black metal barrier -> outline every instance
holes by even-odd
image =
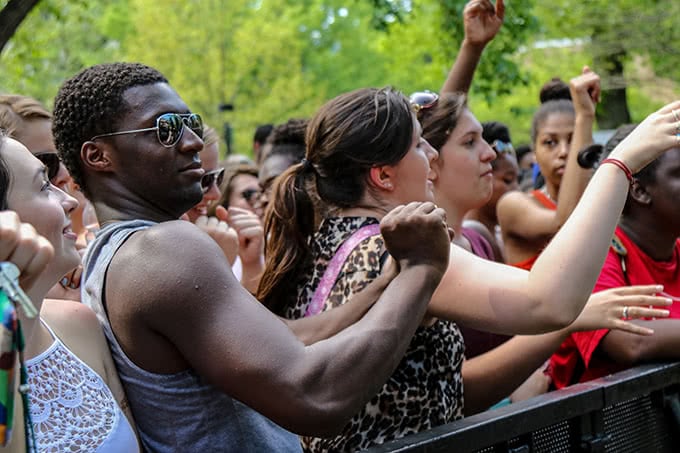
[[[549,453],[570,452],[680,452],[680,363],[644,365],[615,374],[473,416],[372,448],[369,452],[447,452],[520,453],[543,452]]]

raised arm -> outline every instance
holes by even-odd
[[[585,66],[582,74],[570,80],[570,89],[575,111],[575,124],[564,173],[560,186],[556,210],[550,210],[534,202],[525,194],[520,192],[509,194],[498,203],[498,217],[501,227],[507,235],[520,237],[525,240],[541,242],[549,240],[564,224],[573,211],[582,195],[592,175],[592,170],[580,168],[577,161],[578,152],[593,142],[592,131],[595,118],[595,109],[600,97],[600,77]]]
[[[596,172],[573,213],[540,256],[529,273],[518,269],[483,260],[456,247],[452,247],[449,267],[429,306],[429,313],[440,318],[451,319],[477,329],[510,334],[534,334],[565,327],[577,318],[590,294],[601,269],[615,227],[624,205],[629,184],[626,174],[614,164],[603,164]],[[651,114],[610,154],[610,158],[619,159],[635,173],[668,149],[678,145],[676,125],[672,110],[680,107],[679,100]]]
[[[453,65],[442,88],[440,93],[455,92],[468,92],[472,82],[475,71],[485,47],[496,35],[500,29],[504,18],[505,11],[504,0],[497,0],[495,8],[490,0],[472,0],[466,4],[463,14],[465,36]]]
[[[642,341],[650,340],[656,337],[660,330],[653,328],[654,322],[644,321],[625,321],[621,318],[624,307],[629,307],[627,310],[631,318],[656,317],[668,317],[669,311],[663,308],[671,303],[664,297],[655,297],[658,287],[651,285],[616,288],[600,292],[592,295],[582,313],[573,324],[566,328],[558,331],[536,336],[516,336],[491,351],[464,362],[462,371],[465,389],[465,413],[470,415],[484,410],[511,393],[554,353],[571,332],[607,328],[614,329],[610,334],[621,335]]]
[[[227,264],[223,254],[207,236],[196,234],[193,226],[185,222],[168,222],[130,239],[118,253],[109,271],[108,282],[127,282],[106,290],[108,295],[118,293],[122,300],[144,300],[140,315],[151,330],[165,337],[196,372],[225,393],[240,400],[287,429],[306,435],[328,435],[337,431],[381,386],[398,363],[423,316],[428,302],[446,268],[448,257],[445,251],[449,240],[443,211],[426,202],[398,208],[383,219],[381,229],[388,249],[399,265],[401,271],[386,289],[378,301],[360,321],[327,340],[305,347],[284,324],[251,296],[225,269]],[[138,250],[144,250],[148,260],[140,261]],[[133,275],[145,275],[144,283],[137,282]],[[171,257],[183,256],[181,263]]]

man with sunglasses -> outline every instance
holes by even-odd
[[[64,83],[55,100],[54,131],[59,154],[96,208],[102,227],[86,256],[84,301],[95,310],[104,328],[145,449],[157,451],[300,451],[298,438],[270,421],[299,434],[332,435],[376,392],[396,366],[422,318],[428,301],[447,267],[447,255],[437,252],[446,248],[449,238],[442,211],[429,204],[410,204],[387,215],[382,223],[382,235],[401,272],[393,278],[383,279],[382,288],[362,291],[377,301],[356,324],[330,333],[330,338],[305,347],[285,324],[259,303],[235,280],[221,251],[210,238],[189,222],[176,220],[202,197],[200,152],[203,148],[201,123],[158,71],[140,64],[118,63],[89,67]],[[316,316],[300,321],[314,324]]]

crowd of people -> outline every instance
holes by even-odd
[[[4,370],[25,370],[28,385],[9,385],[17,400],[11,415],[0,411],[0,438],[11,451],[299,451],[316,452],[357,451],[503,405],[614,372],[643,361],[679,358],[680,232],[680,101],[671,102],[636,125],[623,125],[603,147],[597,165],[583,165],[578,156],[590,149],[601,80],[588,66],[565,82],[555,78],[544,85],[531,128],[532,143],[520,154],[513,145],[509,127],[490,118],[477,119],[466,99],[479,58],[503,26],[504,1],[471,0],[464,9],[465,40],[439,93],[424,89],[408,96],[393,88],[361,88],[330,99],[310,118],[257,127],[252,158],[237,154],[220,161],[219,138],[158,70],[140,63],[108,63],[87,67],[61,84],[52,113],[28,95],[0,95],[0,259],[17,265],[21,284],[40,316],[15,308],[26,348]]]

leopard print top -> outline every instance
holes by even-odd
[[[440,320],[430,327],[420,327],[414,336],[404,357],[395,371],[380,391],[359,413],[354,416],[337,437],[324,439],[308,437],[302,437],[303,448],[308,452],[344,452],[355,451],[447,423],[463,417],[463,386],[461,372],[464,350],[463,337],[454,322]],[[377,223],[377,219],[358,217],[338,217],[325,219],[311,242],[314,265],[309,274],[299,278],[297,303],[290,303],[285,314],[288,318],[299,318],[303,316],[326,267],[341,244],[354,232],[365,225]],[[379,275],[385,250],[382,238],[378,235],[366,239],[349,255],[323,308],[327,310],[345,303],[354,294],[360,291]]]

